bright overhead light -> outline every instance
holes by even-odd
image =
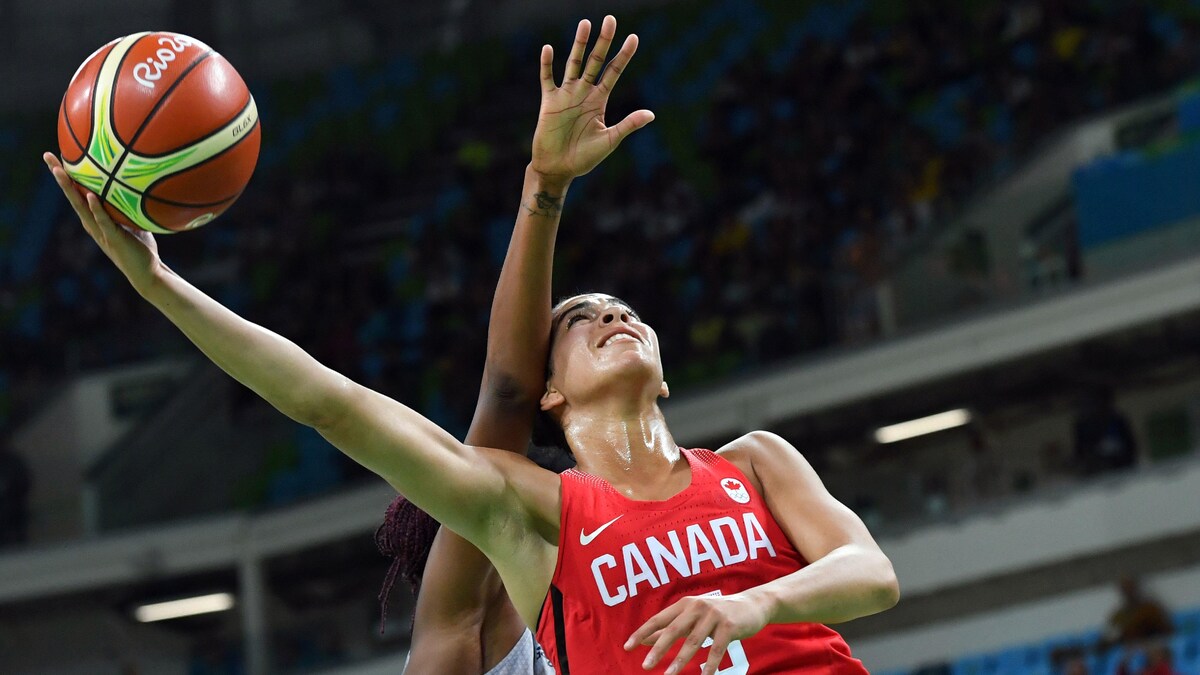
[[[139,606],[135,611],[135,618],[141,622],[153,622],[201,614],[228,610],[235,605],[233,594],[224,592]]]
[[[880,443],[891,443],[964,425],[971,421],[971,413],[965,409],[957,409],[880,428],[875,431],[875,440]]]

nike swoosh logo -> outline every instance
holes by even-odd
[[[580,544],[584,546],[588,545],[602,532],[611,525],[621,518],[624,515],[622,514],[599,527],[590,534],[588,534],[582,527],[580,534]]]

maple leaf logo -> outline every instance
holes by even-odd
[[[719,483],[731,499],[740,504],[744,504],[750,502],[750,496],[743,484],[739,480],[732,478],[726,478]]]

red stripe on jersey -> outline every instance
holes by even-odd
[[[623,496],[603,479],[572,469],[562,474],[562,503],[558,561],[537,628],[537,639],[559,674],[621,673],[642,674],[641,664],[650,648],[642,646],[626,653],[622,644],[649,618],[684,597],[708,594],[732,594],[772,581],[808,565],[793,547],[755,489],[735,465],[709,450],[682,450],[692,472],[691,484],[677,495],[663,501],[636,501]],[[771,624],[754,636],[731,644],[720,671],[720,675],[807,674],[815,673],[860,674],[867,672],[837,632],[821,624]],[[698,672],[708,655],[702,648],[681,673]],[[669,665],[675,648],[661,663],[659,673]]]

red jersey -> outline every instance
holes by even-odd
[[[537,639],[559,675],[605,673],[640,674],[649,646],[626,652],[622,646],[631,634],[651,617],[684,597],[711,594],[733,594],[774,580],[807,566],[780,528],[761,497],[735,465],[709,450],[682,450],[693,474],[689,487],[664,501],[636,501],[623,496],[603,479],[572,469],[562,474],[562,501],[558,562],[537,624]],[[806,674],[867,674],[840,635],[823,624],[770,624],[754,636],[731,643],[718,672],[722,675]],[[680,673],[699,673],[709,651],[702,647]],[[677,649],[679,642],[660,663],[658,673],[666,669]]]

